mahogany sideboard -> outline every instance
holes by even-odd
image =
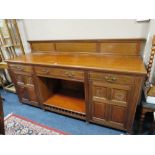
[[[78,43],[80,42],[63,43],[59,41],[58,45],[59,49],[55,49],[51,50],[51,47],[57,48],[52,41],[47,43],[41,42],[37,42],[38,45],[31,43],[32,53],[8,60],[9,70],[11,77],[15,85],[20,101],[24,103],[39,107],[46,110],[63,114],[77,118],[83,119],[87,121],[126,131],[131,132],[137,105],[140,100],[142,88],[146,75],[146,71],[140,55],[138,52],[140,52],[139,44],[141,41],[130,40],[123,42],[119,40],[117,43],[100,41],[93,42],[91,41]],[[109,52],[110,54],[103,52],[92,52],[94,49]],[[81,48],[82,53],[76,51]],[[34,46],[39,51],[35,52]],[[100,44],[104,42],[104,45]]]

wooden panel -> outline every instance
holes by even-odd
[[[103,53],[113,54],[128,55],[139,55],[140,49],[140,43],[134,42],[130,42],[132,43],[101,43],[100,46],[100,52]]]
[[[31,102],[36,103],[35,105],[36,105],[38,101],[35,88],[34,85],[33,77],[29,76],[24,76],[25,80],[25,85],[28,96],[28,100]]]
[[[111,85],[111,92],[110,101],[111,101],[110,103],[114,105],[124,106],[125,107],[130,106],[128,105],[130,100],[131,90],[132,86],[128,85]]]
[[[25,84],[29,86],[34,86],[33,77],[29,76],[25,76]]]
[[[96,43],[56,43],[56,50],[62,52],[90,52],[88,53],[96,52]]]
[[[107,87],[95,86],[93,86],[93,96],[104,98],[108,97],[107,96]]]
[[[27,86],[27,90],[29,95],[29,101],[34,102],[36,102],[37,104],[38,101],[36,93],[34,86]]]
[[[109,93],[108,90],[108,86],[105,84],[104,83],[95,81],[96,82],[93,81],[91,86],[92,92],[92,101],[102,102],[107,103],[109,102],[108,97],[109,97],[108,94]]]
[[[36,81],[38,89],[39,95],[40,96],[38,96],[40,104],[42,105],[44,101],[48,99],[53,93],[53,83],[55,83],[55,81],[51,81],[51,80],[50,78],[50,82],[48,78],[41,77],[37,77],[35,83]]]
[[[78,82],[72,81],[68,80],[70,81],[66,80],[60,80],[60,84],[62,89],[67,90],[69,90],[77,92],[81,92],[81,94],[83,89],[84,91],[84,86],[83,82]]]
[[[55,46],[54,43],[48,42],[33,42],[35,43],[31,43],[32,52],[33,51],[40,51],[49,52],[55,50]]]
[[[113,101],[122,102],[125,104],[127,103],[128,97],[127,99],[128,95],[128,91],[127,90],[113,89],[111,97]]]
[[[29,96],[26,86],[25,85],[21,86],[23,85],[18,86],[20,85],[16,86],[18,87],[19,96],[21,101],[25,100],[29,101]]]
[[[97,118],[100,119],[105,120],[106,118],[106,116],[107,104],[102,102],[93,102],[93,106],[92,111],[93,109],[92,115],[94,119],[94,116],[97,120]]]
[[[110,122],[116,125],[117,126],[124,127],[125,128],[126,121],[125,123],[125,121],[127,117],[127,109],[128,108],[119,106],[113,105],[111,105],[110,108],[110,114],[109,118]]]
[[[29,41],[30,44],[33,52],[41,51],[46,52],[56,51],[61,52],[72,52],[70,53],[78,52],[97,53],[114,54],[119,55],[117,54],[126,55],[140,55],[142,45],[145,41],[145,39],[93,39],[89,40],[47,40],[33,41]]]
[[[18,74],[17,73],[15,78],[16,78],[17,85],[24,85],[25,84],[25,80],[23,76],[24,75]]]

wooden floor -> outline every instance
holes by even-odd
[[[62,91],[63,92],[59,92],[53,95],[44,102],[43,104],[51,106],[58,107],[69,110],[76,112],[85,114],[85,100],[84,98],[75,96],[75,94],[73,95],[69,94],[69,95],[65,93],[67,92]]]

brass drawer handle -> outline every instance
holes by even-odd
[[[116,81],[118,79],[114,77],[111,78],[112,81]]]
[[[23,68],[19,66],[17,66],[16,69],[21,70],[23,70]]]
[[[41,71],[46,74],[49,73],[49,70],[45,69],[42,69]]]
[[[64,74],[65,75],[68,77],[71,77],[69,78],[73,77],[73,74],[71,72],[65,71]]]
[[[116,81],[118,79],[114,77],[110,77],[106,76],[105,79],[106,81],[112,83]]]
[[[105,80],[109,80],[109,77],[107,76],[106,75]]]

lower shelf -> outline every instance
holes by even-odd
[[[79,98],[71,95],[67,95],[63,92],[59,92],[59,93],[53,95],[49,98],[42,104],[50,106],[52,107],[61,108],[65,110],[77,113],[85,114],[85,99],[83,98]]]
[[[45,105],[44,104],[44,109],[49,111],[54,112],[68,116],[69,116],[80,119],[85,120],[86,120],[86,114],[78,113],[80,112],[75,112],[68,110],[63,109],[59,107],[59,108],[53,106]]]

